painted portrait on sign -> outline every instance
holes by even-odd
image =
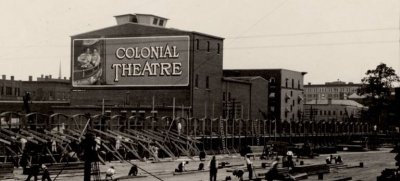
[[[84,40],[74,40],[73,45],[73,59],[72,63],[73,83],[74,86],[85,85],[100,85],[105,83],[104,78],[104,40],[100,39],[86,39]]]

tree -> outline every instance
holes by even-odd
[[[370,117],[374,123],[379,125],[379,126],[383,127],[382,120],[387,114],[382,114],[389,109],[390,102],[390,98],[389,100],[394,83],[399,82],[399,76],[396,75],[395,71],[392,67],[388,67],[385,63],[380,63],[376,68],[371,70],[367,70],[366,75],[367,76],[361,79],[363,85],[358,89],[357,93],[360,95],[366,95],[370,102],[368,113],[372,117]]]

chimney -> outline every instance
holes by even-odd
[[[45,80],[49,79],[48,78],[47,74],[45,77]]]
[[[50,73],[49,78],[50,79],[52,79],[52,75]]]
[[[66,80],[66,77],[64,77],[64,80]]]
[[[118,25],[120,25],[128,23],[135,23],[144,25],[161,27],[165,27],[168,19],[162,17],[149,14],[125,14],[121,15],[113,16],[116,18],[117,24]]]
[[[6,80],[6,75],[2,75],[2,80]]]
[[[311,82],[308,82],[308,85],[311,85]]]
[[[12,76],[9,78],[13,81],[14,80],[14,76]]]
[[[45,75],[41,74],[41,78],[45,77],[43,76]]]
[[[33,77],[31,76],[29,76],[29,81],[32,81]]]

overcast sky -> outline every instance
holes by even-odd
[[[29,75],[37,77],[43,74],[51,74],[57,78],[60,61],[62,66],[62,76],[70,77],[70,36],[81,33],[115,25],[114,15],[130,13],[140,13],[153,14],[168,18],[167,27],[196,31],[224,37],[224,68],[282,68],[308,72],[305,78],[305,82],[320,83],[339,79],[345,81],[359,82],[367,69],[371,69],[381,62],[387,63],[399,72],[400,63],[399,52],[399,10],[400,5],[398,0],[288,0],[128,0],[1,0],[0,5],[0,21],[2,25],[0,31],[0,74],[13,75],[18,79],[27,80]]]

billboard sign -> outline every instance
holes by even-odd
[[[134,37],[112,38],[86,39],[73,39],[72,68],[72,83],[74,87],[146,87],[169,86],[188,86],[189,82],[189,36],[157,36],[153,37]]]

